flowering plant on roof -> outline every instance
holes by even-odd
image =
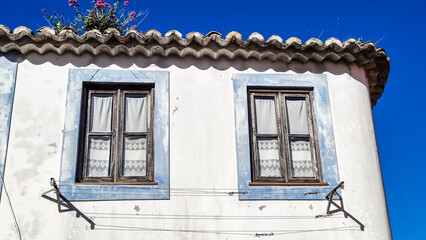
[[[111,4],[103,0],[92,0],[92,7],[87,7],[88,5],[84,1],[80,4],[79,0],[68,0],[68,6],[72,8],[75,12],[75,18],[72,20],[67,20],[62,13],[61,15],[54,10],[53,14],[49,14],[46,9],[42,9],[46,19],[52,27],[57,31],[59,31],[65,27],[70,27],[75,29],[79,33],[91,30],[98,30],[102,32],[109,28],[115,28],[121,33],[129,29],[137,29],[138,25],[143,21],[148,14],[148,11],[137,12],[128,10],[127,7],[130,5],[128,1],[124,1],[121,5],[122,0],[116,0]],[[132,24],[136,21],[136,24]]]

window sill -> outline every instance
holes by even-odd
[[[301,182],[249,182],[249,186],[328,186],[330,185],[326,182],[305,182],[307,183]]]
[[[158,185],[158,182],[154,182],[156,181],[152,182],[77,182],[74,184],[79,185]]]

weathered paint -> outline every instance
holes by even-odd
[[[99,56],[66,54],[61,56],[50,53],[44,55],[30,54],[21,57],[18,69],[5,175],[5,179],[21,231],[24,239],[80,239],[84,240],[141,239],[255,239],[256,234],[275,234],[261,239],[391,239],[376,149],[368,89],[363,69],[354,65],[326,62],[319,64],[310,62],[289,64],[260,62],[254,59],[244,60],[171,58],[132,56]],[[70,68],[83,70],[160,71],[169,71],[170,187],[170,200],[159,200],[72,201],[73,207],[96,223],[92,231],[90,223],[72,209],[58,214],[56,203],[39,196],[50,188],[49,181],[50,177],[58,179],[61,171],[61,150],[63,146],[63,129],[66,118],[66,107]],[[326,74],[339,177],[346,182],[345,187],[342,191],[346,211],[366,227],[362,232],[358,223],[338,213],[330,217],[314,217],[324,214],[327,206],[327,200],[251,200],[239,201],[238,194],[238,179],[233,76],[234,74],[283,74],[297,75]],[[3,194],[0,206],[0,239],[18,239],[11,212]]]
[[[233,77],[234,83],[235,127],[238,169],[238,182],[239,192],[247,192],[244,194],[239,194],[239,200],[280,199],[323,199],[333,188],[339,184],[339,180],[332,123],[326,75],[320,74],[235,74]],[[329,186],[248,186],[251,179],[250,147],[249,128],[247,87],[252,87],[254,86],[283,87],[312,87],[314,92],[313,107],[314,108],[321,159],[323,181],[329,184]]]
[[[11,118],[13,104],[13,100],[15,88],[15,84],[17,65],[17,57],[16,53],[12,52],[7,54],[0,54],[0,178],[4,175],[9,134]],[[1,201],[2,187],[2,181],[0,181],[0,199]]]
[[[168,72],[162,71],[110,70],[99,69],[70,69],[67,93],[66,112],[63,140],[61,170],[59,185],[61,193],[69,200],[114,200],[137,199],[169,199],[169,190],[170,186],[169,179],[169,77]],[[75,184],[76,174],[79,125],[81,112],[82,88],[84,82],[110,82],[118,83],[122,82],[131,83],[154,83],[155,87],[154,132],[154,154],[155,158],[154,181],[158,182],[158,185],[94,185],[86,184],[82,185]]]

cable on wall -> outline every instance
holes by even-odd
[[[16,216],[11,202],[10,197],[6,188],[6,186],[4,180],[3,174],[0,170],[0,176],[3,187],[6,194],[7,198],[11,211],[13,215],[14,220],[14,224],[16,228],[17,232],[19,236],[19,239],[22,240],[22,237],[19,225],[18,224]]]

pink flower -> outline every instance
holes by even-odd
[[[126,1],[124,2],[124,6],[128,7],[127,6],[130,4],[128,3],[130,2]]]
[[[137,12],[133,11],[129,14],[130,18],[134,19],[132,18],[136,18],[136,13]]]
[[[79,6],[79,4],[77,0],[69,0],[69,5],[70,7],[74,7],[75,5]]]
[[[55,14],[58,12],[56,11],[52,12]]]
[[[42,9],[42,13],[43,11],[45,14],[46,10],[47,9]]]
[[[111,5],[107,3],[105,3],[105,0],[97,0],[96,4],[95,4],[94,8],[104,8],[106,7],[111,8]]]
[[[137,26],[138,25],[132,25],[130,28],[130,29],[135,30],[136,30]]]

